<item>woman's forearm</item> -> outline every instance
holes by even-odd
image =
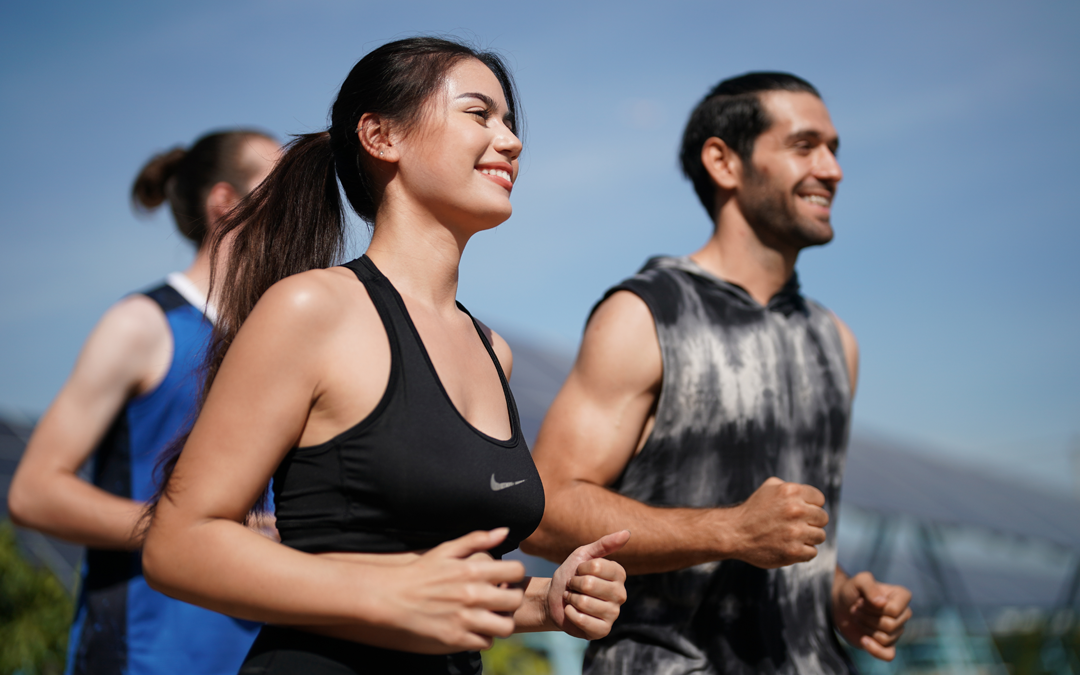
[[[521,607],[514,613],[515,633],[560,630],[551,619],[548,609],[548,594],[551,582],[550,578],[528,577],[524,580],[525,586],[525,594]]]
[[[232,520],[211,518],[185,523],[180,518],[171,523],[167,499],[163,517],[151,527],[144,545],[143,569],[152,587],[173,597],[230,615],[270,623],[293,626],[363,643],[421,653],[449,653],[490,647],[492,637],[507,637],[513,630],[512,612],[521,607],[523,591],[505,586],[522,580],[522,564],[512,561],[477,560],[470,557],[499,544],[507,534],[505,528],[488,532],[475,532],[443,544],[405,564],[373,564],[303,553],[268,539]]]
[[[150,586],[170,596],[229,615],[256,621],[294,625],[348,623],[380,623],[382,616],[378,601],[381,577],[390,573],[389,568],[379,569],[322,558],[283,546],[235,522],[223,519],[208,519],[182,527],[151,527],[144,547],[143,568]]]

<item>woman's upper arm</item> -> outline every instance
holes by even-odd
[[[158,519],[171,511],[164,502],[180,506],[185,519],[224,518],[240,522],[266,486],[279,463],[300,438],[312,406],[320,391],[325,348],[340,322],[341,313],[326,285],[330,282],[323,275],[308,273],[283,280],[267,291],[238,332],[223,361],[175,469],[166,495],[158,509]]]

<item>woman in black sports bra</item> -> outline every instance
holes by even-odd
[[[144,548],[143,569],[152,586],[181,599],[266,624],[241,673],[479,673],[478,650],[515,631],[560,630],[591,639],[606,636],[625,596],[623,568],[603,558],[623,546],[630,534],[617,532],[574,552],[551,579],[524,579],[521,563],[496,559],[529,535],[543,517],[544,491],[522,436],[508,381],[512,358],[506,342],[471,317],[455,300],[460,256],[470,236],[506,221],[520,153],[516,91],[499,57],[441,39],[416,38],[389,43],[371,52],[352,69],[333,106],[329,131],[297,137],[272,174],[232,215],[220,238],[234,237],[222,288],[221,319],[209,355],[205,403],[156,507]],[[338,180],[352,208],[374,228],[367,255],[342,267],[330,267],[343,249],[345,225]],[[280,545],[241,527],[272,476]]]

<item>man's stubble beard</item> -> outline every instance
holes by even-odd
[[[752,167],[751,162],[745,162],[744,187],[739,198],[742,214],[761,241],[774,248],[786,248],[798,251],[806,247],[824,245],[833,239],[831,224],[827,232],[821,232],[821,224],[802,222],[808,218],[801,215],[795,209],[795,200],[799,199],[793,192],[789,194],[782,189],[772,185],[766,175]]]

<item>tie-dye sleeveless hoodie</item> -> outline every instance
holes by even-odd
[[[846,363],[837,327],[829,311],[800,295],[795,275],[763,308],[742,288],[717,278],[687,258],[652,258],[638,274],[607,291],[627,290],[643,298],[653,314],[662,354],[663,376],[654,427],[641,452],[630,461],[612,489],[649,505],[675,507],[714,507],[742,503],[770,476],[815,486],[824,493],[829,520],[827,538],[812,561],[769,571],[735,560],[700,565],[673,572],[630,577],[627,582],[628,599],[609,637],[591,645],[585,661],[589,675],[638,673],[652,675],[774,673],[846,673],[854,671],[832,629],[830,595],[836,563],[836,520],[849,426],[851,395]]]

